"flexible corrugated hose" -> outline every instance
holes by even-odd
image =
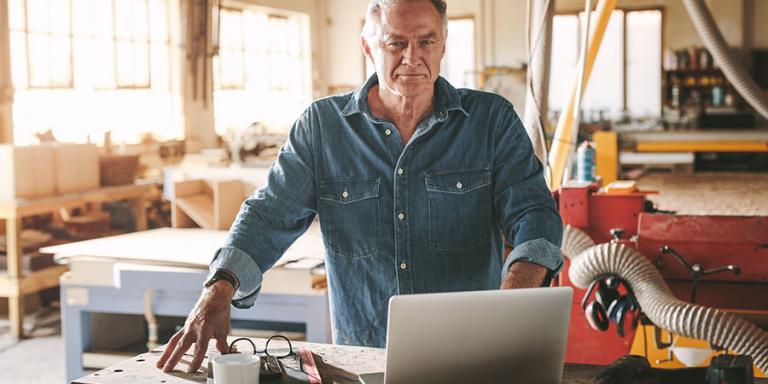
[[[621,243],[609,243],[594,245],[588,235],[573,227],[565,226],[562,251],[570,259],[569,278],[576,287],[586,289],[594,279],[607,275],[616,275],[623,279],[631,288],[642,310],[650,321],[659,327],[675,334],[707,341],[715,345],[732,350],[737,353],[751,356],[759,369],[768,373],[768,333],[757,326],[733,314],[717,309],[685,302],[675,297],[656,268],[638,251]]]
[[[745,70],[743,66],[739,64],[734,54],[733,54],[717,26],[709,10],[703,0],[682,0],[694,25],[705,46],[713,56],[715,61],[720,67],[728,80],[745,100],[759,113],[768,120],[768,96],[760,88]]]

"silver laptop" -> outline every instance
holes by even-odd
[[[385,372],[359,375],[364,384],[436,383],[542,383],[553,384],[561,382],[573,291],[568,287],[559,287],[427,294],[403,295],[390,298]]]

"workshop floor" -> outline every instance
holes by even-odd
[[[693,174],[651,173],[642,177],[639,181],[640,188],[659,191],[659,195],[651,195],[650,199],[656,203],[659,209],[675,211],[680,214],[741,215],[755,215],[768,216],[768,173],[699,173]],[[0,315],[0,383],[48,384],[49,383],[64,383],[64,349],[57,309],[48,309],[39,311],[25,320],[25,327],[32,337],[18,342],[11,338],[7,316]]]
[[[25,318],[25,330],[31,337],[18,342],[11,335],[7,315],[0,317],[0,383],[48,384],[53,383],[65,383],[64,360],[64,343],[61,335],[60,318],[58,309],[52,308],[44,308]]]

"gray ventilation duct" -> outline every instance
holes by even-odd
[[[706,47],[713,56],[715,61],[720,67],[725,76],[738,92],[759,114],[768,120],[768,96],[760,88],[741,65],[729,47],[717,26],[709,10],[703,0],[683,0],[688,12],[699,35],[702,39]]]
[[[759,369],[768,373],[768,333],[757,326],[731,313],[686,302],[676,298],[669,289],[661,275],[648,259],[635,249],[619,243],[609,243],[592,246],[592,240],[584,232],[566,225],[562,249],[564,254],[570,259],[569,277],[575,286],[586,289],[594,279],[607,275],[617,275],[631,287],[643,313],[657,326],[678,335],[704,340],[718,346],[732,350],[737,353],[751,356]]]

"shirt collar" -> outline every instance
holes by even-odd
[[[461,98],[457,90],[446,80],[440,75],[436,81],[435,90],[436,103],[435,116],[447,117],[449,111],[457,110],[469,117],[469,113],[462,107]],[[349,116],[358,113],[371,114],[367,99],[369,90],[378,83],[378,75],[374,73],[361,87],[354,91],[349,101],[342,111],[343,116]]]

